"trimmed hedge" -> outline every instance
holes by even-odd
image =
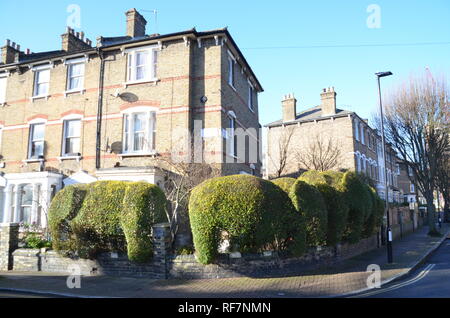
[[[320,192],[313,186],[299,179],[298,179],[292,188],[291,187],[290,197],[294,206],[301,216],[305,224],[306,234],[306,243],[308,247],[322,246],[326,244],[326,239],[328,223],[327,218],[327,209],[323,198]]]
[[[48,213],[49,229],[52,234],[52,245],[56,250],[65,251],[70,250],[75,248],[72,243],[74,243],[72,239],[74,234],[70,225],[70,221],[76,216],[83,202],[87,189],[86,185],[75,185],[66,187],[58,192],[53,199]]]
[[[306,182],[311,185],[315,186],[322,196],[324,200],[327,212],[327,232],[326,237],[327,245],[334,246],[340,242],[343,236],[347,224],[348,212],[348,206],[345,200],[344,194],[337,189],[342,189],[342,181],[337,174],[334,179],[327,178],[327,174],[316,171],[309,171],[301,175],[299,179]],[[329,183],[334,184],[336,188],[329,184]]]
[[[321,172],[314,170],[310,170],[305,172],[298,178],[312,185],[322,184],[326,184],[327,183],[327,179],[325,177]]]
[[[363,237],[369,237],[377,232],[380,228],[383,220],[384,214],[384,202],[378,195],[375,189],[369,186],[368,185],[368,190],[371,196],[372,202],[372,212],[370,216],[366,221],[364,226]]]
[[[157,186],[142,182],[137,183],[118,181],[101,181],[81,186],[69,186],[59,192],[52,201],[49,214],[51,232],[55,248],[59,252],[75,254],[83,258],[92,258],[101,252],[110,251],[127,251],[130,260],[140,262],[146,261],[151,254],[151,239],[150,234],[152,225],[156,222],[168,221],[165,216],[166,200],[164,194]]]
[[[86,258],[91,258],[101,252],[108,251],[126,251],[126,243],[124,238],[124,234],[120,225],[120,218],[123,200],[128,183],[119,181],[99,181],[88,185],[88,189],[81,208],[72,222],[72,227],[77,240],[77,249],[81,257]]]
[[[285,192],[289,194],[292,187],[296,181],[296,179],[295,178],[283,177],[284,178],[280,178],[272,180],[271,180],[273,183],[279,187]]]
[[[153,246],[151,237],[152,225],[158,223],[167,222],[167,217],[165,210],[167,202],[164,193],[158,186],[151,184],[140,182],[128,184],[128,186],[123,201],[123,207],[120,219],[120,223],[126,238],[128,258],[132,261],[139,262],[143,262],[151,258],[153,251]]]
[[[282,189],[271,182],[250,175],[234,175],[209,179],[199,185],[192,191],[189,203],[189,214],[197,257],[201,264],[208,264],[214,261],[218,253],[218,248],[223,232],[226,232],[232,247],[239,247],[240,252],[256,252],[267,248],[282,249],[289,249],[298,255],[304,252],[304,233],[301,229],[301,220],[296,213],[288,196]]]
[[[344,193],[345,189],[343,183],[344,172],[334,171],[324,171],[326,172],[321,172],[321,174],[326,180],[327,184],[328,184],[337,190]]]
[[[349,213],[347,225],[347,228],[344,235],[344,239],[350,243],[357,243],[362,237],[365,222],[368,220],[372,212],[372,198],[367,186],[363,183],[359,177],[355,172],[349,171],[343,175],[342,181],[344,192],[349,209]]]

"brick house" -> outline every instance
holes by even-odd
[[[320,105],[297,112],[297,101],[293,94],[285,95],[282,101],[282,119],[266,125],[267,129],[267,151],[266,162],[268,178],[278,178],[280,158],[286,157],[282,153],[281,149],[287,149],[287,155],[286,165],[280,176],[291,176],[296,177],[303,171],[307,169],[298,158],[306,151],[310,151],[311,144],[320,139],[324,145],[332,144],[333,147],[340,150],[339,163],[332,169],[339,170],[353,170],[364,174],[370,178],[376,187],[380,197],[384,197],[385,190],[383,182],[384,178],[383,171],[384,163],[380,137],[376,129],[370,127],[367,120],[362,118],[354,112],[337,108],[335,103],[337,94],[333,87],[323,89],[320,95],[321,99]],[[389,201],[399,201],[398,180],[398,168],[396,156],[392,149],[388,145],[387,150],[387,180],[389,188]]]
[[[8,40],[1,49],[0,78],[0,128],[1,135],[0,188],[1,200],[0,221],[46,224],[45,212],[53,195],[66,184],[87,183],[97,180],[112,180],[147,181],[161,186],[164,166],[158,158],[175,156],[190,159],[196,144],[196,162],[215,163],[223,175],[240,173],[259,174],[260,161],[236,160],[234,129],[254,129],[255,133],[248,136],[259,146],[258,93],[263,91],[262,87],[227,29],[199,32],[194,29],[163,35],[158,34],[146,35],[146,19],[133,9],[126,12],[126,36],[98,37],[96,46],[82,33],[69,28],[62,36],[61,50],[33,53],[29,50],[21,51],[20,46]]]

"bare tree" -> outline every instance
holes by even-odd
[[[326,138],[319,134],[316,135],[309,143],[306,147],[296,151],[295,155],[299,168],[310,170],[324,171],[331,170],[337,167],[341,159],[342,154],[340,145],[331,137]]]
[[[183,224],[188,222],[188,214],[187,216],[189,197],[192,190],[198,185],[204,181],[211,178],[217,177],[221,175],[221,170],[213,165],[202,163],[178,162],[173,160],[169,157],[161,157],[157,159],[161,162],[161,166],[168,168],[163,170],[165,175],[164,182],[164,191],[168,200],[171,204],[171,209],[167,216],[170,221],[171,227],[172,239],[174,239],[180,228]]]
[[[450,216],[450,152],[447,152],[443,157],[438,167],[437,176],[437,186],[443,196],[444,200],[444,212],[447,220]]]
[[[385,118],[385,127],[387,140],[401,158],[412,170],[417,178],[417,184],[419,189],[423,194],[427,202],[429,230],[431,234],[436,233],[435,218],[435,207],[433,203],[433,194],[436,187],[436,179],[440,162],[449,146],[449,126],[448,122],[449,92],[445,78],[437,81],[427,75],[420,78],[412,78],[409,83],[399,87],[390,94],[387,104]]]
[[[268,155],[270,160],[274,167],[276,177],[278,178],[282,176],[286,168],[286,166],[290,157],[290,144],[295,130],[295,126],[283,126],[279,136],[278,141],[273,152],[269,150]]]

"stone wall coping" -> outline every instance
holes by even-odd
[[[37,256],[37,255],[41,253],[41,250],[39,249],[32,249],[24,248],[21,248],[17,249],[12,253],[14,256],[19,255],[28,255],[32,254]]]
[[[0,227],[19,227],[19,223],[0,223]]]

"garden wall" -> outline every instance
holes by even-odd
[[[96,260],[74,259],[62,256],[53,251],[25,249],[16,249],[11,252],[11,260],[10,269],[17,271],[39,271],[51,273],[64,273],[71,274],[75,265],[81,275],[105,275],[131,277],[145,277],[158,279],[171,278],[196,279],[207,278],[222,278],[246,276],[251,277],[276,277],[300,275],[306,271],[320,267],[331,266],[345,260],[377,248],[378,243],[376,235],[365,239],[356,244],[341,244],[336,247],[327,247],[316,249],[310,249],[303,257],[293,258],[286,258],[276,253],[245,255],[239,258],[233,258],[228,254],[220,256],[215,264],[205,265],[198,263],[193,255],[182,255],[174,256],[169,253],[170,239],[170,233],[168,225],[163,224],[155,226],[153,230],[154,252],[153,260],[149,263],[140,265],[130,262],[125,254],[107,253],[100,255]],[[15,235],[19,232],[14,230],[0,231],[0,242],[8,242],[8,247],[15,239],[5,239],[6,233]]]

